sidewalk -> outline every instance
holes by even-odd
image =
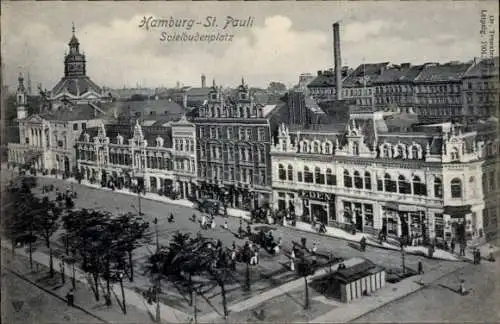
[[[127,304],[135,307],[140,310],[155,316],[156,308],[156,304],[148,305],[142,296],[129,288],[124,288],[125,298]],[[183,312],[164,304],[160,304],[161,319],[169,323],[179,323],[188,322],[191,316]],[[47,267],[49,266],[49,257],[47,254],[39,252],[33,252],[33,261]],[[83,283],[90,290],[92,289],[88,285],[88,275],[84,272],[77,268],[75,274],[76,281]],[[112,292],[117,296],[121,296],[120,286],[115,284],[112,287]],[[30,255],[23,249],[16,249],[16,254],[26,257]],[[11,243],[2,240],[2,246],[6,249],[11,250]],[[56,265],[60,264],[60,259],[54,256],[53,259],[53,264]],[[70,274],[70,268],[65,272]],[[55,270],[57,271],[57,266]]]
[[[327,227],[327,233],[319,233],[311,227],[311,224],[301,222],[297,222],[295,227],[290,225],[284,225],[287,227],[306,232],[315,233],[318,235],[328,236],[356,243],[359,243],[362,237],[367,237],[367,245],[379,248],[397,251],[400,251],[400,247],[386,242],[379,244],[376,238],[369,234],[358,232],[353,235],[339,228]],[[467,248],[465,257],[460,257],[457,255],[437,248],[434,253],[433,258],[436,259],[451,261],[456,261],[473,260],[472,254],[469,248]],[[427,255],[427,247],[421,246],[406,246],[404,249],[406,253],[414,255]],[[485,245],[490,246],[486,244],[480,247],[483,256],[488,255]],[[493,251],[497,251],[500,249],[495,247]]]
[[[298,278],[298,279],[291,281],[276,288],[269,290],[233,305],[229,306],[229,312],[240,312],[254,307],[266,301],[303,286],[304,282],[304,278]],[[199,322],[208,323],[217,323],[223,320],[218,313],[214,312],[203,316],[199,318]],[[330,266],[319,270],[313,275],[307,277],[308,282],[310,282],[314,279],[322,276],[330,272]],[[345,261],[344,263],[347,268],[363,262],[364,259],[355,257]],[[339,263],[331,266],[331,271],[336,271],[339,265]]]

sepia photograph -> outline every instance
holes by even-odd
[[[500,253],[499,28],[498,1],[424,1],[177,1],[167,2],[1,1],[1,175],[0,179],[1,287],[1,321],[8,324],[103,323],[500,323]]]

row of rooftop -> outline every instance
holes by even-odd
[[[499,57],[474,61],[462,62],[454,61],[446,63],[426,63],[418,65],[412,65],[411,63],[391,64],[387,62],[362,64],[353,70],[348,67],[342,67],[342,86],[347,87],[355,87],[365,85],[369,86],[372,85],[396,82],[439,82],[458,81],[468,78],[473,78],[498,77],[499,65]],[[323,71],[318,71],[316,76],[307,86],[308,88],[331,87],[336,85],[336,79],[334,69],[330,69]]]

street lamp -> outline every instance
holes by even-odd
[[[126,307],[125,296],[123,284],[123,279],[124,275],[122,271],[121,270],[118,274],[118,276],[120,283],[121,290],[122,296],[123,306],[123,310],[124,314],[127,314]]]
[[[158,253],[160,249],[159,244],[158,227],[158,219],[155,217],[154,221],[155,227],[156,244],[156,249],[157,253]]]

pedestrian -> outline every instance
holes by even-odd
[[[418,274],[420,275],[424,273],[423,268],[423,264],[420,260],[418,263]]]
[[[477,264],[480,264],[481,260],[481,252],[479,248],[476,249],[477,253],[476,251],[477,255]]]
[[[228,230],[228,222],[226,219],[224,222],[224,226],[223,224],[224,228],[224,229]]]
[[[455,244],[455,239],[453,238],[452,237],[450,245],[451,253],[455,253],[455,246],[456,242]]]
[[[232,249],[235,250],[236,250],[236,244],[234,240],[232,244]]]
[[[315,243],[313,243],[313,247],[312,247],[311,251],[314,255],[317,251],[317,244]]]
[[[459,293],[462,295],[466,295],[467,293],[467,291],[465,287],[465,280],[462,279],[460,282]]]
[[[201,221],[201,225],[202,229],[206,229],[207,221],[206,217],[207,216],[203,215]]]
[[[493,262],[495,261],[494,254],[494,249],[492,245],[490,245],[489,248],[488,257],[489,261]]]
[[[291,259],[294,260],[296,256],[295,255],[295,248],[292,248],[290,256]]]
[[[236,251],[234,248],[231,252],[231,266],[232,270],[236,270]]]
[[[247,234],[250,238],[251,234],[251,228],[250,224],[247,224]]]
[[[215,229],[216,227],[216,225],[215,218],[212,218],[211,223],[211,229]]]
[[[277,255],[278,255],[280,251],[280,247],[277,243],[274,247],[274,254]]]
[[[294,261],[292,258],[290,261],[290,269],[291,271],[295,271]]]
[[[464,242],[461,242],[460,245],[460,256],[465,256],[465,250],[466,246]]]
[[[70,306],[74,306],[74,293],[73,289],[70,289],[67,294],[66,296],[67,300],[67,305]]]

